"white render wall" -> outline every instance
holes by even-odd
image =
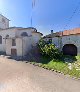
[[[12,39],[7,39],[6,42],[6,51],[5,51],[7,55],[11,55],[11,49],[12,43]]]
[[[25,32],[29,35],[27,36],[30,36],[32,35],[32,31],[35,31],[32,29],[24,29],[22,30],[17,30],[16,33],[16,37],[21,37],[21,35],[24,31]]]
[[[41,38],[41,35],[36,33],[34,33],[34,35],[33,33],[31,37],[24,37],[22,38],[23,48],[22,46],[23,50],[23,56],[27,54],[32,48],[32,47],[37,45],[37,44]]]
[[[37,33],[33,33],[32,36],[32,45],[35,46],[36,46],[36,45],[39,41],[41,39],[41,35]]]
[[[22,39],[20,38],[16,38],[16,46],[12,46],[12,39],[7,39],[6,42],[6,53],[7,55],[11,55],[11,49],[16,49],[17,50],[17,54],[18,56],[22,56]]]
[[[2,44],[0,44],[0,51],[1,51],[5,52],[6,50],[6,42],[5,44],[6,40],[5,42],[6,38],[5,40],[6,35],[9,35],[9,37],[15,37],[15,33],[16,29],[8,29],[6,30],[1,30],[0,32],[0,36],[2,36]]]
[[[17,56],[23,56],[22,43],[22,39],[20,38],[16,38],[16,46],[15,47],[17,51]]]
[[[24,30],[25,29],[21,30],[15,28],[11,28],[13,29],[2,30],[1,29],[0,34],[2,37],[2,44],[0,44],[0,51],[5,52],[6,52],[7,55],[11,55],[11,49],[16,49],[17,51],[17,56],[22,56],[26,55],[26,53],[33,47],[31,46],[36,46],[36,42],[37,44],[41,37],[41,35],[37,33],[33,33],[31,32],[35,30],[31,29],[32,30],[28,29]],[[29,35],[25,37],[21,37],[21,33],[24,33],[22,32],[27,32],[28,34]],[[12,39],[15,38],[16,40],[16,46],[12,46]],[[6,35],[9,35],[9,39],[5,39]]]
[[[22,50],[23,48],[22,52],[23,50],[23,57],[25,55],[31,50],[32,46],[32,37],[25,37],[22,39],[23,45]]]
[[[52,40],[52,43],[56,45],[58,48],[59,46],[59,38],[58,37],[54,37]]]
[[[7,18],[0,14],[0,28],[3,29],[9,28],[9,20]]]
[[[62,47],[66,44],[74,44],[77,48],[78,54],[80,54],[80,35],[69,35],[71,36],[66,36],[62,37]]]
[[[52,43],[56,45],[61,51],[63,47],[63,46],[67,44],[72,44],[76,46],[77,48],[78,54],[80,54],[80,35],[68,35],[70,36],[57,37],[52,38]]]

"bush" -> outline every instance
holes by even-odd
[[[62,54],[54,44],[49,44],[43,40],[41,39],[39,42],[38,46],[39,46],[40,51],[42,55],[48,57],[57,59],[61,58]]]
[[[42,39],[40,40],[39,41],[38,45],[40,49],[44,47],[47,43]]]

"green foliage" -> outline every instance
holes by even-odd
[[[57,72],[62,73],[65,75],[67,74],[71,76],[71,77],[80,78],[80,70],[77,70],[75,66],[74,67],[74,63],[71,63],[72,65],[72,69],[69,69],[69,64],[68,66],[69,63],[66,63],[62,61],[54,59],[50,60],[49,58],[42,57],[41,63],[37,63],[38,67],[39,66],[46,69],[53,70]],[[33,62],[31,63],[35,65],[36,63],[35,61],[35,63]],[[47,62],[46,63],[46,61],[47,61]]]
[[[56,58],[57,59],[61,57],[62,55],[62,54],[54,44],[50,44],[41,39],[39,42],[38,46],[39,46],[40,51],[42,55],[50,58]]]
[[[39,43],[38,45],[40,49],[44,47],[46,44],[46,43],[42,38],[41,40],[40,38]]]
[[[78,60],[76,61],[80,61],[80,55],[74,57]]]
[[[54,70],[65,74],[70,74],[68,75],[73,76],[77,78],[80,78],[80,55],[78,56],[72,57],[74,56],[70,56],[66,55],[68,56],[62,54],[55,45],[48,42],[45,42],[45,41],[41,39],[39,42],[38,46],[39,46],[40,51],[42,55],[40,62],[41,63],[40,66],[45,68],[48,69]],[[69,65],[67,64],[71,63],[72,68],[70,71],[69,66]]]

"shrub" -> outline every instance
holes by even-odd
[[[39,48],[43,48],[46,44],[46,42],[42,39],[40,39],[38,44]]]
[[[62,56],[62,54],[57,47],[53,44],[49,44],[43,40],[41,39],[39,42],[38,46],[39,46],[40,51],[42,55],[48,57],[58,59]]]

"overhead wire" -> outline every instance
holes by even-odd
[[[66,29],[72,20],[72,19],[76,13],[80,6],[80,2],[79,2],[73,13],[69,19],[67,24],[65,25],[64,30]]]

